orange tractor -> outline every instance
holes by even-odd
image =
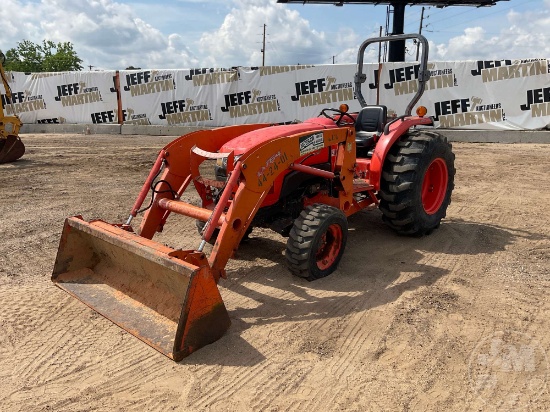
[[[252,227],[268,227],[288,237],[286,252],[288,267],[293,274],[311,280],[327,276],[335,270],[344,253],[348,228],[347,217],[368,207],[379,206],[388,225],[402,234],[425,235],[438,227],[450,202],[455,172],[451,145],[439,134],[416,126],[431,126],[433,121],[420,106],[415,117],[410,113],[423,92],[427,78],[427,40],[419,35],[398,35],[367,40],[361,45],[358,55],[358,72],[355,78],[356,94],[363,108],[357,113],[348,113],[346,108],[324,109],[319,117],[288,125],[252,124],[199,131],[178,138],[162,149],[125,223],[113,224],[98,220],[88,222],[77,216],[66,219],[52,278],[57,285],[98,312],[170,358],[178,361],[196,350],[219,339],[230,326],[230,318],[217,287],[218,281],[226,276],[226,264]],[[371,43],[416,38],[423,45],[418,91],[402,116],[388,120],[386,106],[367,106],[361,92],[361,85],[367,78],[362,72],[364,49]],[[152,240],[156,232],[160,232],[173,212],[197,219],[201,239],[194,250],[175,249]],[[130,225],[150,191],[154,198],[146,210],[137,234]],[[200,206],[182,201],[182,194],[193,185],[201,199]],[[201,164],[207,159],[216,159],[215,177],[201,176]],[[214,243],[210,255],[205,252],[206,242]]]

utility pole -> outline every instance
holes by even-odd
[[[424,15],[425,7],[422,7],[421,14],[419,30],[419,34],[423,33],[422,32]],[[420,60],[419,59],[419,51],[420,43],[417,39],[416,61]]]
[[[265,50],[266,32],[266,24],[264,24],[263,27],[263,46],[261,51],[262,53],[262,66],[265,66]]]

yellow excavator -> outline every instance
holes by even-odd
[[[4,116],[4,107],[2,99],[0,99],[0,163],[5,163],[12,162],[22,157],[25,152],[25,147],[19,136],[19,130],[22,124],[22,122],[16,114],[12,116]],[[11,101],[12,93],[2,64],[5,62],[5,55],[0,52],[0,75],[5,89],[6,103],[7,105]]]

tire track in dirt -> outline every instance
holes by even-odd
[[[135,399],[135,395],[142,393],[143,387],[151,380],[160,380],[165,377],[166,359],[155,351],[111,325],[109,321],[96,315],[90,319],[83,319],[89,310],[80,303],[68,298],[73,304],[64,305],[56,317],[50,319],[50,326],[54,326],[50,333],[44,335],[52,340],[49,345],[44,346],[30,339],[23,343],[29,350],[29,356],[18,360],[22,366],[14,371],[22,382],[33,382],[28,397],[24,394],[16,394],[15,399],[33,399],[39,390],[50,391],[54,388],[61,388],[63,393],[58,394],[63,398],[70,396],[71,400],[84,406],[88,397],[91,404],[121,392],[128,394],[127,399]],[[141,402],[135,402],[135,410],[142,410],[144,404],[148,406],[147,410],[163,410],[167,400],[173,396],[165,390],[158,390],[153,394],[144,397]],[[50,407],[61,409],[68,405],[66,399],[56,400],[53,392],[50,397],[43,402],[39,398],[33,402],[38,407]],[[73,387],[72,391],[62,390],[66,387]],[[103,327],[106,321],[111,327]],[[86,394],[83,402],[81,394]],[[121,340],[122,335],[128,338]],[[133,377],[130,381],[127,374]],[[109,359],[107,365],[104,359]]]
[[[159,380],[162,376],[162,363],[151,359],[152,349],[132,339],[118,351],[111,349],[121,341],[117,336],[123,333],[117,327],[106,328],[101,324],[109,321],[92,312],[79,302],[60,291],[47,296],[35,287],[26,287],[25,293],[14,304],[10,304],[8,299],[2,297],[3,306],[11,309],[4,312],[5,319],[11,319],[12,329],[26,329],[32,324],[32,332],[17,341],[18,351],[13,350],[14,364],[12,375],[16,380],[14,387],[26,387],[18,382],[24,382],[33,385],[21,393],[13,393],[7,396],[17,400],[26,399],[25,391],[29,393],[29,400],[41,388],[70,386],[72,382],[79,382],[80,388],[93,387],[106,390],[113,384],[124,390],[139,392],[141,384],[151,378]],[[110,377],[109,383],[103,387],[91,381],[89,377],[97,374]],[[117,365],[113,370],[100,362],[108,356]],[[22,311],[23,308],[32,308],[36,302],[47,303],[38,311]],[[130,370],[135,378],[131,382],[124,378]],[[36,400],[37,407],[51,405],[50,400],[43,405]],[[98,348],[106,348],[103,353]],[[114,331],[115,339],[111,336]]]
[[[67,137],[37,138],[34,149],[29,144],[28,160],[12,167],[10,185],[0,187],[8,202],[3,220],[4,260],[0,259],[0,316],[4,333],[0,348],[0,403],[5,411],[51,410],[76,411],[157,411],[322,410],[483,410],[468,380],[468,361],[478,341],[496,331],[511,328],[539,337],[544,348],[550,347],[546,331],[550,309],[545,292],[548,288],[550,251],[546,221],[550,204],[547,190],[548,146],[457,144],[457,186],[447,218],[430,237],[415,239],[397,237],[381,223],[378,210],[350,217],[350,240],[339,270],[330,277],[311,283],[291,277],[284,268],[284,239],[265,230],[255,229],[252,236],[263,238],[242,247],[228,267],[230,279],[222,281],[220,289],[233,323],[226,336],[176,364],[53,287],[48,280],[65,213],[86,209],[86,218],[99,217],[108,220],[125,214],[148,171],[147,152],[126,155],[116,147],[153,146],[146,138],[127,140],[116,137],[73,140]],[[157,239],[179,247],[197,247],[198,239],[194,223],[173,221]],[[534,171],[525,178],[515,175],[513,187],[502,178],[503,164]],[[62,147],[66,142],[75,148],[63,153],[47,144]],[[544,403],[533,403],[533,409],[544,409]],[[31,205],[28,209],[17,208],[18,202]],[[150,150],[153,161],[156,150]]]
[[[335,333],[339,336],[338,340],[345,343],[345,349],[344,353],[347,354],[340,362],[330,364],[329,368],[332,372],[331,377],[340,380],[346,372],[346,367],[349,359],[353,359],[362,350],[361,345],[368,339],[370,335],[374,334],[373,330],[363,331],[360,325],[364,321],[363,317],[371,317],[365,314],[363,307],[367,309],[372,304],[367,300],[360,298],[354,299],[350,299],[348,304],[335,304],[332,309],[323,320],[317,320],[306,330],[309,337],[313,334],[310,332],[318,332],[326,342],[326,337],[330,335],[324,327],[328,325],[326,329],[330,329],[331,319],[340,317],[339,323],[346,325],[346,329],[343,333],[339,332]],[[350,287],[344,283],[344,289],[348,289],[352,286],[357,287],[357,280],[352,278],[348,280]],[[321,399],[324,397],[320,393],[311,395],[313,399]],[[300,405],[308,405],[308,408],[316,406],[303,401]],[[320,297],[331,296],[330,292],[320,294]],[[359,314],[345,315],[359,310]],[[358,342],[354,351],[354,341]],[[334,276],[342,275],[337,271]],[[381,325],[381,323],[369,322],[371,324],[376,324]],[[281,333],[288,333],[286,330]],[[259,292],[258,287],[255,292]],[[338,302],[337,298],[334,303]],[[357,320],[351,319],[356,317]]]

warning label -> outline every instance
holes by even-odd
[[[308,136],[301,137],[299,140],[300,150],[300,156],[310,153],[323,148],[324,144],[323,133],[318,133]]]

